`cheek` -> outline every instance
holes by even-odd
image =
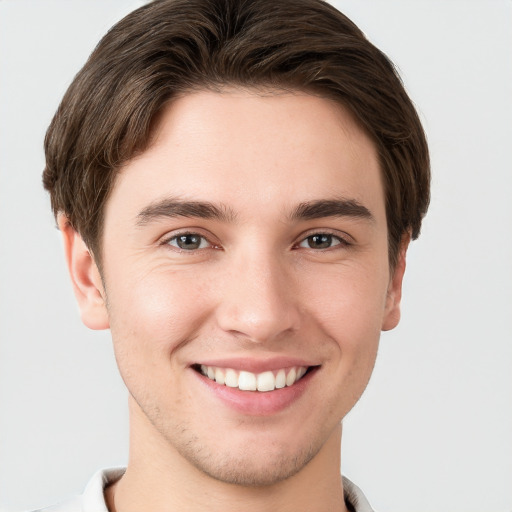
[[[383,300],[374,301],[367,295],[354,291],[353,295],[347,294],[330,303],[326,303],[322,316],[318,313],[317,318],[321,319],[321,329],[331,342],[331,356],[326,364],[326,368],[332,377],[333,388],[323,390],[323,401],[329,409],[333,411],[336,417],[344,418],[360,398],[368,384],[374,367],[377,355],[380,337],[380,325]]]
[[[322,275],[317,274],[315,280],[310,281],[307,287],[303,289],[304,295],[308,300],[304,302],[309,310],[312,317],[317,319],[325,331],[334,339],[347,346],[355,349],[379,337],[381,324],[385,309],[388,280],[386,269],[376,261],[374,265],[357,266],[353,265],[342,266]]]
[[[369,265],[359,271],[352,267],[339,272],[324,281],[317,281],[315,287],[311,287],[309,294],[312,298],[309,303],[309,317],[315,319],[320,330],[330,341],[331,351],[330,363],[338,389],[336,396],[330,396],[326,389],[325,400],[333,400],[331,407],[335,409],[342,409],[339,414],[343,417],[358,400],[368,383],[374,366],[379,344],[382,320],[386,301],[387,281],[387,273],[379,271],[376,265],[373,271]],[[323,293],[318,293],[318,289],[324,289]]]
[[[193,338],[196,330],[209,311],[208,304],[209,291],[207,284],[196,281],[187,271],[163,272],[153,270],[134,278],[122,279],[120,275],[112,275],[111,282],[120,284],[107,290],[111,331],[118,363],[133,366],[151,365],[156,366],[157,362],[171,361],[170,355],[182,344]]]
[[[370,297],[356,294],[350,301],[345,297],[339,300],[335,305],[324,311],[322,328],[329,338],[334,341],[335,349],[341,362],[338,369],[341,378],[347,379],[350,383],[360,380],[367,381],[371,373],[375,360],[379,343],[383,301],[377,301],[373,303]]]

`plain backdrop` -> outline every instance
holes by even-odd
[[[395,61],[422,117],[431,147],[433,175],[433,198],[421,238],[411,246],[405,283],[402,323],[396,330],[383,335],[376,368],[367,392],[345,421],[342,457],[342,472],[363,488],[373,506],[381,512],[512,512],[512,2],[508,0],[341,0],[332,2],[354,20],[372,40]],[[81,324],[64,265],[62,246],[41,181],[44,132],[67,86],[101,36],[116,21],[143,2],[131,0],[0,0],[0,510],[16,511],[44,506],[80,491],[96,468],[124,464],[127,459],[127,419],[126,392],[117,374],[108,332],[90,332]]]

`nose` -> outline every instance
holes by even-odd
[[[296,293],[295,278],[291,269],[286,267],[286,263],[271,254],[253,253],[251,254],[241,254],[231,260],[229,266],[229,271],[224,274],[219,291],[219,300],[216,312],[217,322],[220,328],[225,331],[250,341],[258,343],[267,343],[298,330],[300,317],[298,298]]]

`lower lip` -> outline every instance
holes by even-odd
[[[275,414],[289,407],[300,399],[316,373],[316,368],[309,372],[293,385],[267,392],[249,391],[243,391],[238,388],[234,388],[219,384],[194,370],[192,370],[203,385],[205,385],[219,400],[232,409],[243,414],[257,416],[266,416]]]

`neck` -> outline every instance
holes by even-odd
[[[337,426],[317,454],[296,474],[282,481],[266,486],[242,486],[216,480],[195,467],[178,452],[159,434],[135,405],[131,404],[130,458],[125,475],[115,484],[109,487],[105,493],[109,512],[132,512],[151,509],[158,510],[176,510],[191,512],[208,510],[212,512],[237,512],[242,509],[247,512],[283,512],[312,511],[321,512],[334,511],[347,512],[343,496],[343,487],[340,470],[341,425]]]

